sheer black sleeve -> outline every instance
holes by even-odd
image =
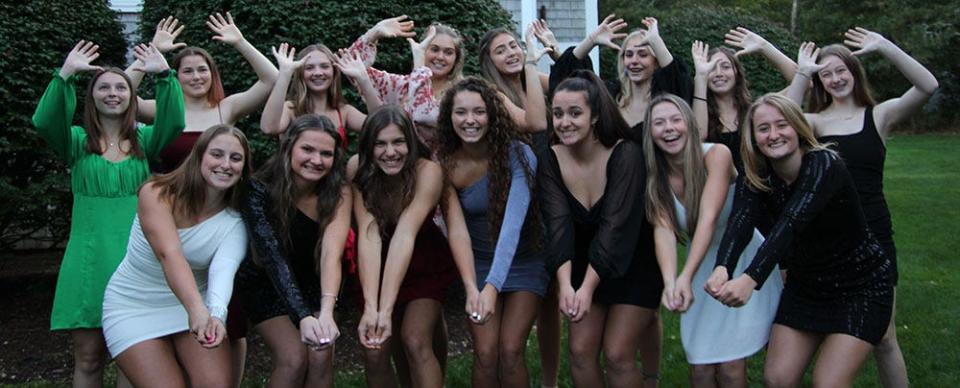
[[[575,251],[575,230],[569,202],[564,193],[564,184],[556,157],[552,150],[547,149],[539,160],[537,175],[537,194],[546,234],[547,269],[550,274],[555,273],[557,268],[567,261],[572,259]]]
[[[692,105],[692,101],[694,85],[687,65],[683,59],[678,56],[674,56],[674,60],[668,65],[659,69],[653,74],[651,88],[651,95],[657,95],[661,93],[669,93],[674,94],[684,99],[687,103]]]
[[[737,266],[741,255],[752,236],[755,226],[761,216],[761,194],[748,186],[744,174],[740,174],[737,179],[732,210],[722,239],[718,249],[715,266],[725,266],[731,279],[734,271]]]
[[[582,59],[577,58],[573,53],[575,47],[570,47],[564,51],[551,67],[549,78],[549,90],[548,97],[553,95],[554,90],[560,83],[571,75],[575,70],[586,70],[593,71],[592,59],[588,56]]]
[[[795,184],[795,188],[780,213],[772,229],[745,273],[756,281],[758,290],[762,286],[780,258],[790,255],[793,241],[804,229],[833,199],[843,186],[845,176],[849,180],[849,174],[845,174],[845,168],[835,153],[828,151],[811,151],[804,155],[803,163]]]
[[[241,208],[242,217],[247,227],[249,238],[259,259],[259,264],[264,270],[270,279],[276,292],[283,300],[288,310],[289,315],[296,325],[304,318],[313,313],[305,302],[297,284],[288,260],[281,247],[281,241],[268,210],[269,198],[264,184],[255,180],[251,180]]]
[[[587,258],[601,278],[618,278],[625,274],[633,261],[640,231],[646,222],[645,209],[645,196],[646,172],[640,145],[631,141],[622,141],[612,153],[607,165],[607,179],[597,232],[588,249]]]

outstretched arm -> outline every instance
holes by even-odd
[[[585,58],[595,46],[605,46],[619,51],[620,47],[612,41],[624,38],[627,34],[617,32],[628,26],[622,18],[616,18],[615,14],[610,14],[589,34],[575,47],[573,53],[576,58],[581,59]]]
[[[239,29],[234,22],[231,14],[227,11],[225,19],[220,13],[208,16],[207,26],[216,34],[212,39],[229,44],[237,50],[251,66],[258,77],[258,81],[244,92],[234,94],[224,99],[221,104],[227,114],[226,123],[233,123],[260,107],[267,99],[277,78],[278,71],[266,57],[244,38]]]
[[[68,165],[72,165],[75,157],[72,145],[75,142],[71,125],[75,112],[76,104],[76,76],[79,72],[100,69],[90,63],[99,57],[98,46],[92,42],[80,40],[69,53],[58,73],[54,76],[40,100],[32,118],[32,122],[38,133],[56,153],[67,160]]]
[[[816,63],[820,50],[813,42],[803,42],[798,51],[798,61],[797,59],[798,68],[792,80],[790,85],[785,92],[786,97],[787,97],[802,107],[804,95],[811,84],[812,78],[825,66]]]
[[[788,81],[792,80],[797,69],[797,64],[772,44],[759,35],[751,31],[744,27],[737,27],[729,31],[725,36],[725,43],[741,49],[735,53],[737,57],[754,53],[759,52],[764,58],[775,66],[783,77]]]
[[[165,54],[177,49],[186,47],[186,43],[180,42],[175,42],[177,38],[184,29],[185,26],[179,24],[179,20],[171,16],[162,19],[158,22],[156,30],[151,43],[161,54]],[[138,96],[138,121],[149,123],[153,122],[156,112],[156,100],[144,100]],[[135,68],[143,65],[142,61],[138,59],[124,71],[130,77],[133,84],[133,89],[136,90],[143,79],[144,73]]]
[[[718,60],[709,61],[709,45],[697,40],[693,42],[691,50],[695,69],[693,102],[692,107],[699,132],[701,141],[703,141],[708,137],[709,125],[709,110],[707,102],[708,86],[707,86],[709,74],[716,67]]]
[[[264,107],[261,117],[261,130],[268,135],[277,135],[285,131],[291,119],[291,115],[286,106],[286,97],[293,74],[301,69],[305,59],[295,60],[296,49],[286,43],[281,43],[280,48],[271,47],[272,52],[278,63],[278,75]]]
[[[443,212],[448,232],[448,240],[453,258],[464,285],[466,296],[465,312],[470,318],[472,322],[477,323],[487,314],[481,311],[478,304],[479,298],[479,291],[477,283],[472,245],[462,208],[456,189],[451,185],[444,190]]]

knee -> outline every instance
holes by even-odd
[[[402,340],[405,352],[412,362],[419,363],[431,357],[433,357],[432,336],[427,336],[419,335],[419,333],[405,332],[402,335]]]
[[[365,348],[363,349],[364,355],[364,360],[366,369],[375,369],[379,367],[389,366],[390,358],[389,348],[383,347],[379,349],[373,349]]]
[[[498,367],[499,359],[499,353],[495,346],[478,345],[474,349],[476,364],[479,368],[487,370],[494,370]]]
[[[764,370],[764,374],[763,378],[765,387],[770,388],[787,388],[799,385],[791,373],[786,373],[785,371],[777,370],[768,370]]]
[[[85,374],[93,374],[102,372],[106,363],[106,355],[99,349],[77,349],[75,352],[75,369]]]
[[[720,386],[733,386],[733,383],[741,381],[746,381],[746,375],[745,364],[740,362],[735,362],[731,363],[726,363],[720,364],[716,371],[717,379],[721,382]]]
[[[332,348],[328,348],[320,351],[310,351],[308,354],[308,365],[310,370],[319,372],[322,375],[333,372],[333,362],[334,352]]]
[[[623,373],[634,369],[637,367],[636,360],[636,353],[637,352],[621,348],[613,347],[608,349],[604,349],[604,359],[607,370],[613,373]]]
[[[274,356],[274,369],[279,373],[293,377],[305,375],[307,368],[307,356],[306,351],[302,346],[299,349],[282,352],[277,352]]]
[[[690,377],[692,386],[711,386],[716,385],[716,368],[712,365],[691,365]]]
[[[501,368],[507,370],[512,370],[525,361],[525,342],[521,342],[519,343],[501,343],[499,355],[500,359]]]
[[[587,346],[580,344],[576,344],[571,342],[569,351],[570,355],[570,365],[574,368],[585,368],[596,364],[598,360],[598,355],[596,351]]]

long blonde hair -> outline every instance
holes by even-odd
[[[338,68],[333,65],[334,55],[332,51],[326,46],[322,44],[314,44],[303,48],[297,55],[297,60],[302,60],[311,53],[316,52],[326,56],[330,60],[333,73],[329,86],[326,92],[326,108],[331,109],[338,109],[346,103],[342,93],[341,80],[341,74]],[[290,89],[288,93],[287,99],[293,103],[294,117],[314,113],[313,98],[309,90],[303,77],[303,68],[293,74]]]
[[[816,138],[813,130],[805,118],[799,105],[783,95],[776,93],[769,93],[759,98],[750,106],[741,130],[741,150],[746,178],[746,183],[756,190],[765,191],[770,191],[771,187],[767,184],[767,170],[769,166],[769,160],[757,150],[753,120],[757,108],[763,105],[768,105],[777,109],[796,132],[798,136],[799,148],[804,152],[816,150],[826,150],[832,152],[826,144],[821,144]]]
[[[643,30],[635,30],[624,38],[622,47],[617,56],[617,64],[618,78],[621,88],[621,92],[618,101],[620,107],[626,107],[634,96],[627,70],[624,64],[624,50],[630,40],[640,37],[645,31]],[[654,56],[658,69],[659,67],[659,60]],[[652,49],[650,49],[651,55],[654,55]]]
[[[700,201],[707,178],[703,157],[702,145],[699,132],[692,109],[682,98],[672,94],[660,94],[653,98],[647,108],[642,137],[644,158],[647,170],[646,201],[646,211],[648,220],[654,225],[665,221],[680,241],[687,241],[680,232],[673,199],[673,194],[669,181],[668,160],[663,151],[655,145],[652,136],[652,109],[662,103],[673,103],[681,113],[687,130],[686,141],[683,151],[683,196],[682,203],[685,209],[688,234],[692,236],[696,228],[700,207]]]

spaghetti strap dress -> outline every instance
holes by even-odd
[[[874,236],[882,246],[887,257],[891,262],[891,269],[894,285],[898,282],[897,259],[897,252],[893,237],[893,231],[891,217],[883,191],[883,175],[886,150],[885,145],[877,129],[873,118],[872,107],[867,107],[864,112],[863,127],[859,132],[853,134],[824,136],[819,138],[820,143],[833,143],[836,150],[844,161],[854,181],[868,225]]]
[[[646,178],[641,145],[625,139],[615,146],[607,162],[607,180],[603,196],[588,210],[565,186],[558,161],[554,152],[546,152],[538,170],[538,193],[547,234],[551,272],[569,260],[572,265],[571,279],[574,289],[580,288],[589,263],[602,279],[593,294],[593,302],[604,305],[627,304],[653,309],[658,309],[664,285],[654,251],[653,228],[645,218],[644,199]]]
[[[846,334],[876,345],[884,335],[891,317],[893,298],[893,288],[889,261],[880,245],[868,230],[852,178],[840,158],[832,151],[815,150],[804,153],[797,179],[790,185],[773,173],[763,177],[771,191],[757,191],[744,184],[737,184],[733,211],[717,254],[717,266],[724,265],[729,270],[736,267],[752,235],[757,218],[766,217],[774,219],[773,227],[744,272],[757,282],[757,288],[762,287],[779,261],[786,262],[789,272],[774,322],[802,331],[823,334]]]
[[[71,125],[76,106],[76,75],[65,80],[56,74],[41,98],[32,120],[39,134],[71,170],[70,182],[73,199],[70,234],[58,276],[50,324],[51,330],[101,327],[104,288],[124,256],[137,203],[137,192],[140,186],[150,175],[148,163],[157,153],[178,136],[185,126],[183,96],[173,70],[166,76],[157,78],[157,115],[154,125],[138,127],[136,135],[144,154],[143,159],[132,155],[119,162],[110,161],[86,149],[87,135],[83,127]]]
[[[680,319],[681,340],[689,364],[710,364],[727,362],[748,357],[762,349],[766,345],[784,284],[776,269],[771,277],[758,291],[754,292],[747,304],[737,308],[727,307],[706,293],[704,286],[712,273],[718,250],[731,212],[736,184],[729,184],[726,200],[720,212],[710,244],[704,257],[692,280],[693,302]],[[742,274],[764,239],[755,229],[733,272],[735,277]],[[692,234],[687,225],[686,211],[681,201],[673,196],[679,229],[688,236]],[[707,143],[702,145],[705,153],[714,145]]]

